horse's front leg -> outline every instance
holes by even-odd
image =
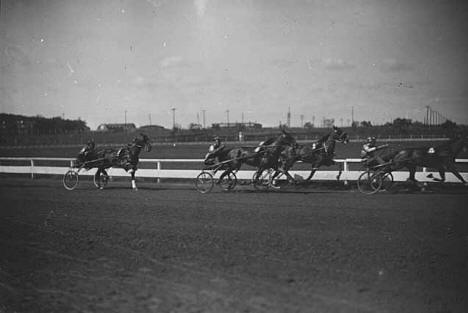
[[[277,180],[278,179],[283,175],[285,175],[289,183],[294,183],[296,182],[289,172],[289,170],[292,166],[292,165],[285,162],[277,169],[276,170],[273,176],[272,181],[275,179]]]
[[[293,176],[289,173],[289,171],[285,169],[285,170],[282,171],[283,174],[286,175],[287,178],[289,182],[293,184],[297,182],[296,181]]]
[[[279,170],[277,168],[273,174],[274,175],[270,175],[268,183],[268,185],[274,188],[275,186],[276,188],[276,182],[280,177],[281,175],[279,174],[284,174]]]
[[[339,163],[338,171],[339,169],[339,171],[336,177],[337,180],[340,180],[341,174],[342,176],[343,168],[343,163]]]
[[[258,181],[261,176],[262,173],[264,169],[260,167],[259,167],[255,173],[253,180],[256,181]]]
[[[136,169],[131,169],[130,171],[131,175],[131,179],[132,189],[135,191],[139,190],[138,189],[136,185],[135,175]]]

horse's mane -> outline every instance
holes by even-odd
[[[272,138],[274,137],[270,138],[269,138],[263,142],[262,146],[269,145],[273,144],[277,139],[278,138]]]
[[[226,148],[222,149],[223,150],[217,152],[216,155],[217,156],[221,159],[224,160],[228,159],[228,156],[231,150],[233,150],[233,148]]]
[[[330,133],[329,133],[325,135],[320,138],[317,142],[318,144],[322,144],[327,141],[330,136]]]

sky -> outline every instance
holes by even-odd
[[[291,110],[291,126],[301,126],[302,122],[312,121],[318,126],[323,118],[334,118],[338,126],[346,126],[352,120],[369,120],[378,125],[400,116],[423,122],[427,106],[457,123],[468,124],[468,1],[436,0],[170,0],[1,0],[0,23],[0,112],[7,113],[84,120],[94,130],[100,123],[134,123],[138,126],[152,124],[172,128],[174,116],[176,123],[185,128],[191,123],[211,124],[217,122],[255,121],[269,127],[287,122],[287,111]]]

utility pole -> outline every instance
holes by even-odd
[[[434,110],[433,112],[431,108],[429,112],[429,113],[431,116],[430,120],[430,124],[431,126],[434,125]]]
[[[125,110],[124,113],[124,131],[127,132],[127,110]]]
[[[206,128],[205,119],[205,114],[206,110],[204,109],[202,110],[203,116],[203,128],[205,129]]]
[[[430,107],[428,106],[426,106],[426,110],[425,125],[428,126],[429,124],[429,115]]]
[[[301,122],[301,126],[303,129],[304,125],[304,115],[302,114],[300,116]]]
[[[176,127],[176,125],[175,114],[176,108],[172,108],[171,111],[172,109],[173,121],[173,129],[177,128]]]
[[[226,109],[227,119],[227,127],[229,127],[229,111],[230,113],[229,108],[227,111]]]
[[[354,108],[352,105],[351,119],[352,125],[354,122]]]
[[[288,128],[290,128],[290,124],[291,116],[290,106],[288,107],[287,120],[287,124]]]

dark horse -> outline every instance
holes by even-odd
[[[259,163],[257,166],[257,170],[253,178],[254,182],[259,180],[262,176],[262,173],[267,170],[271,169],[275,170],[275,174],[270,178],[269,185],[272,186],[273,180],[279,173],[284,173],[289,179],[293,179],[288,172],[283,169],[280,162],[282,154],[284,150],[297,145],[295,138],[290,134],[283,128],[281,128],[282,134],[275,139],[270,138],[270,139],[262,143],[260,147],[256,149],[259,156]]]
[[[241,168],[242,164],[247,164],[256,167],[259,162],[259,158],[256,153],[242,148],[225,148],[214,153],[210,152],[205,155],[204,165],[217,170],[224,170],[220,177],[218,181],[221,181],[224,177],[230,173],[236,172]]]
[[[151,145],[149,137],[144,134],[140,134],[140,136],[135,138],[132,142],[124,146],[117,150],[110,148],[99,150],[94,150],[94,142],[91,142],[81,150],[74,165],[78,167],[83,167],[87,169],[97,168],[95,175],[95,183],[101,190],[109,178],[106,169],[113,167],[123,168],[125,171],[130,172],[132,179],[132,189],[137,190],[135,179],[135,174],[139,160],[139,154],[143,148],[147,152],[151,151]]]
[[[220,177],[220,180],[231,172],[235,172],[239,170],[243,163],[257,168],[254,178],[258,180],[264,171],[271,168],[277,169],[279,157],[284,148],[295,143],[295,139],[283,128],[281,128],[281,135],[275,138],[271,138],[259,144],[254,151],[250,151],[243,148],[238,148],[224,149],[216,153],[208,153],[205,158],[204,165],[216,165],[216,160],[223,165],[219,168],[224,170]]]
[[[332,130],[317,141],[308,145],[298,145],[289,147],[284,150],[281,155],[281,167],[285,173],[293,166],[295,162],[300,161],[311,164],[312,166],[311,172],[306,180],[310,180],[321,165],[322,166],[330,166],[335,164],[334,155],[335,145],[336,141],[341,142],[345,144],[349,142],[349,139],[347,133],[337,127],[333,126]],[[341,167],[340,169],[340,175],[341,173]]]
[[[393,156],[390,160],[389,171],[394,171],[403,168],[408,168],[410,175],[407,181],[416,182],[415,175],[417,166],[437,169],[440,175],[440,178],[435,178],[430,175],[428,177],[436,181],[443,182],[445,181],[445,172],[448,171],[452,172],[461,182],[467,185],[467,183],[455,167],[455,159],[460,152],[468,146],[467,138],[460,133],[446,142],[437,146],[429,147],[408,148],[391,153]],[[385,155],[381,155],[385,158]]]

